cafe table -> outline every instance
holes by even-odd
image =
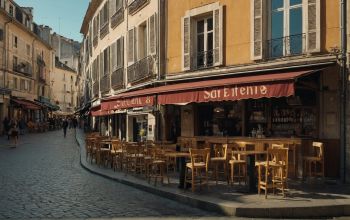
[[[176,152],[167,152],[164,154],[166,157],[179,158],[179,183],[178,188],[182,188],[184,187],[185,179],[186,160],[186,158],[190,158],[190,153],[188,152],[178,152],[174,151]]]
[[[251,150],[247,151],[232,151],[232,154],[238,154],[246,156],[247,172],[248,178],[248,182],[247,187],[248,185],[248,191],[252,193],[256,193],[257,191],[257,182],[255,174],[255,160],[257,155],[266,155],[267,153],[267,151],[262,151]]]

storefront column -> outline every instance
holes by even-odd
[[[347,142],[346,149],[346,153],[345,158],[346,162],[345,173],[345,181],[348,183],[350,183],[350,131],[350,99],[348,98],[347,101],[347,107],[346,118],[347,124],[346,122],[347,129],[346,140],[347,138],[346,144]],[[348,83],[347,90],[347,97],[348,97],[350,97],[350,83]]]

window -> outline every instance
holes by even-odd
[[[294,55],[303,53],[303,45],[305,45],[303,34],[303,17],[302,0],[271,0],[271,12],[270,16],[271,34],[270,32],[271,39],[269,44],[270,54],[271,57],[281,57],[287,55]]]
[[[14,9],[12,5],[10,5],[9,8],[9,13],[12,17],[14,14]]]
[[[104,5],[100,12],[100,29],[101,29],[107,24],[109,20],[108,1],[107,1]]]
[[[18,63],[18,58],[15,56],[13,56],[13,71],[17,71]]]
[[[223,7],[218,2],[210,4],[186,12],[186,16],[182,18],[182,32],[181,30],[182,38],[182,68],[184,71],[189,70],[194,70],[214,66],[222,65],[223,61],[223,51],[222,47],[223,43]]]
[[[0,29],[0,41],[3,41],[4,37],[4,30],[2,29]]]
[[[320,4],[321,0],[310,0],[306,1],[300,0],[252,0],[253,9],[251,15],[251,56],[252,60],[259,60],[269,58],[276,58],[284,56],[297,55],[302,54],[306,52],[311,53],[316,52],[320,52],[320,36],[321,38],[320,29],[321,18],[320,20],[321,9]]]
[[[140,25],[139,28],[139,49],[138,47],[139,53],[138,52],[139,58],[139,60],[144,58],[146,57],[148,53],[147,52],[147,26],[145,22],[144,24]]]
[[[68,91],[66,89],[66,84],[64,84],[64,92]]]
[[[28,44],[26,44],[27,57],[28,56],[30,56],[31,52],[31,46]]]
[[[197,29],[196,38],[196,60],[197,68],[199,68],[208,67],[213,65],[213,19],[214,18],[210,17],[197,21],[196,24],[196,31]]]
[[[13,47],[16,48],[18,47],[18,40],[17,36],[13,36]]]
[[[24,79],[20,79],[20,90],[25,90],[25,80]]]
[[[15,76],[14,79],[14,89],[18,89],[18,80]]]
[[[111,52],[111,71],[113,72],[117,70],[118,69],[123,66],[123,42],[124,38],[122,37],[120,37],[116,42],[111,45],[110,54]]]
[[[63,76],[63,81],[65,81],[65,77],[66,78],[64,73]]]

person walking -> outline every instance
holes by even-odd
[[[65,138],[66,136],[67,131],[68,123],[67,119],[64,119],[62,124],[64,135]]]
[[[15,148],[16,148],[16,147],[18,143],[19,129],[19,125],[17,120],[13,120],[12,124],[11,125],[11,136],[14,141],[14,145],[11,147]]]

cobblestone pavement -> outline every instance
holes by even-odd
[[[182,218],[186,217],[193,218],[209,216],[216,218],[217,213],[211,213],[189,207],[173,201],[150,194],[101,177],[90,173],[83,169],[79,163],[79,151],[74,138],[74,133],[71,129],[64,140],[62,131],[56,131],[37,134],[28,134],[21,136],[17,148],[11,149],[9,144],[5,137],[0,137],[0,219],[51,218],[96,218],[127,217],[178,217]]]

